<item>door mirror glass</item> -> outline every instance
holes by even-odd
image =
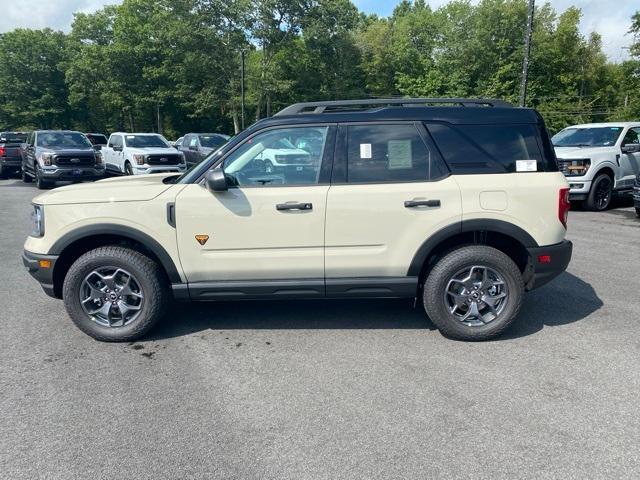
[[[210,191],[215,192],[220,192],[228,190],[228,183],[223,170],[219,167],[210,171],[206,176],[206,181],[207,187]]]
[[[621,149],[622,153],[633,153],[640,152],[640,144],[625,144],[627,145],[622,145]]]

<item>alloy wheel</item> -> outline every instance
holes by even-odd
[[[608,176],[604,176],[606,177],[601,178],[596,187],[595,197],[596,205],[599,210],[603,210],[607,208],[611,200],[611,194],[612,196],[611,187],[611,180]]]
[[[460,270],[449,279],[444,296],[445,304],[450,314],[461,323],[472,327],[483,326],[497,319],[507,305],[508,291],[506,283],[500,274],[487,266],[477,265]]]
[[[144,302],[144,294],[139,282],[131,273],[124,269],[117,267],[108,266],[93,270],[84,279],[80,287],[80,303],[85,313],[95,322],[102,326],[111,327],[120,327],[130,324],[140,315]]]

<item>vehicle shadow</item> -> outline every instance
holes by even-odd
[[[300,300],[176,303],[164,321],[146,339],[155,340],[178,337],[208,330],[233,330],[254,329],[258,330],[301,329],[436,329],[426,316],[420,302],[415,309],[411,300],[401,299],[364,299],[360,300]],[[590,284],[571,274],[565,272],[553,282],[527,295],[519,317],[511,328],[497,340],[507,340],[531,335],[547,327],[570,324],[581,320],[600,308],[603,304]]]

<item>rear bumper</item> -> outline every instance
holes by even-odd
[[[56,255],[48,255],[35,253],[24,250],[22,257],[24,266],[26,267],[31,276],[37,280],[46,294],[52,297],[57,298],[54,291],[53,278],[53,272],[58,256]]]
[[[532,290],[544,285],[565,271],[571,259],[572,253],[572,242],[565,240],[563,242],[552,245],[527,249],[530,256],[530,273],[526,283],[526,290]]]
[[[0,170],[5,171],[11,171],[16,172],[21,170],[21,159],[13,157],[0,157]]]

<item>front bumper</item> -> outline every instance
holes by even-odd
[[[54,288],[53,275],[55,264],[58,259],[57,255],[38,254],[24,250],[22,255],[23,263],[32,277],[36,279],[40,284],[45,293],[51,297],[58,298],[55,293]]]
[[[528,269],[529,276],[526,282],[526,290],[532,290],[544,285],[565,271],[571,259],[572,253],[572,241],[564,240],[563,242],[552,245],[527,249],[530,257]]]
[[[586,200],[590,191],[592,182],[591,180],[584,180],[584,177],[566,177],[570,187],[570,200]]]
[[[185,172],[187,168],[186,164],[177,164],[179,165],[163,166],[154,166],[144,165],[134,166],[134,174],[142,174],[165,173],[181,173]]]
[[[85,180],[95,180],[105,178],[105,168],[85,167],[54,167],[46,167],[41,169],[43,180],[56,181]]]

